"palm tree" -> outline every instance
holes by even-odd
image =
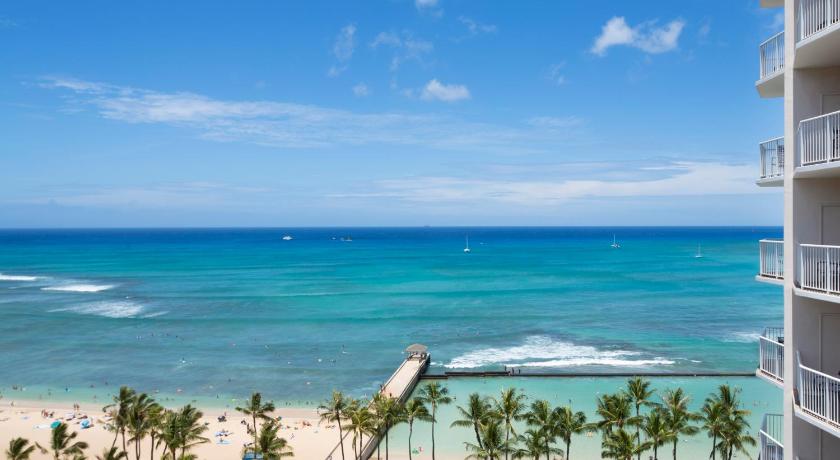
[[[436,414],[438,406],[450,404],[452,402],[452,398],[448,396],[448,388],[441,386],[439,382],[434,381],[428,383],[422,387],[419,392],[419,399],[432,407],[432,428],[431,432],[432,436],[432,460],[435,460],[435,434]]]
[[[680,435],[694,436],[699,430],[691,424],[701,417],[687,409],[690,399],[680,387],[675,390],[668,390],[663,397],[663,408],[665,411],[665,421],[669,431],[673,434],[672,445],[673,460],[677,459],[677,447]]]
[[[574,412],[570,406],[555,408],[555,415],[557,433],[563,440],[565,444],[565,459],[568,460],[570,457],[570,448],[571,440],[573,435],[582,433],[588,426],[586,422],[586,416],[584,412]]]
[[[465,442],[466,449],[472,453],[465,458],[470,459],[501,460],[503,452],[506,456],[510,450],[509,444],[502,434],[503,431],[500,420],[490,420],[481,426],[481,437],[483,440],[482,444],[478,445],[467,442]]]
[[[345,454],[343,440],[344,439],[342,425],[342,419],[345,418],[345,412],[348,405],[348,401],[340,391],[333,391],[331,399],[319,406],[320,416],[321,422],[325,421],[329,423],[337,423],[339,429],[341,456],[342,460],[345,460]]]
[[[632,404],[629,396],[622,392],[615,394],[606,394],[598,398],[596,412],[602,419],[595,425],[604,432],[604,436],[612,432],[613,428],[622,429],[627,425],[634,425],[638,420],[632,416]]]
[[[713,460],[716,458],[716,451],[718,440],[721,436],[726,424],[726,412],[723,404],[712,396],[706,399],[700,413],[702,422],[702,429],[706,431],[709,437],[712,438],[712,448],[709,457]]]
[[[127,452],[125,435],[127,427],[128,412],[134,400],[136,394],[134,390],[126,386],[121,386],[117,395],[113,396],[113,403],[103,407],[103,412],[107,412],[110,410],[113,420],[113,426],[115,433],[115,437],[112,443],[112,447],[116,445],[117,436],[122,435],[123,452]]]
[[[658,460],[658,448],[664,445],[665,443],[673,440],[674,435],[670,430],[666,423],[665,416],[662,409],[656,408],[649,413],[642,420],[641,426],[644,433],[653,450],[653,460]]]
[[[639,455],[650,448],[650,442],[639,442],[639,436],[634,433],[632,434],[621,428],[607,434],[602,441],[602,458],[607,458],[621,460],[632,460],[633,457]]]
[[[526,396],[518,393],[515,388],[503,389],[499,399],[495,401],[495,411],[499,416],[504,424],[505,432],[505,443],[509,445],[511,433],[515,437],[516,433],[513,427],[513,422],[523,420],[526,407],[524,403]],[[505,451],[505,459],[509,460],[509,451]]]
[[[369,409],[366,403],[357,401],[353,401],[346,410],[348,423],[344,427],[345,431],[353,433],[353,443],[354,457],[361,460],[364,436],[376,431],[376,426],[374,414]]]
[[[422,400],[418,398],[412,398],[405,404],[404,408],[402,421],[408,423],[409,429],[408,442],[409,460],[412,460],[412,443],[413,425],[415,421],[431,421],[432,419],[431,415]]]
[[[162,457],[166,457],[168,451],[172,458],[176,458],[183,457],[188,455],[188,450],[199,444],[209,442],[209,439],[202,436],[203,432],[208,428],[201,422],[202,412],[188,404],[177,411],[170,411],[168,410],[164,413],[159,435],[160,442],[164,444],[164,449]],[[177,454],[180,449],[180,455]]]
[[[456,420],[451,423],[450,427],[472,427],[475,435],[477,446],[482,448],[481,431],[481,427],[487,422],[491,415],[492,407],[487,398],[482,397],[477,393],[473,393],[469,395],[467,407],[457,406],[457,410],[461,418]]]
[[[389,460],[389,430],[395,425],[403,421],[403,405],[395,398],[378,393],[374,400],[374,407],[377,415],[381,422],[382,428],[385,438],[385,446],[386,460]]]
[[[251,428],[253,431],[255,449],[258,442],[258,432],[257,419],[267,421],[271,419],[271,418],[268,414],[274,411],[275,407],[272,402],[262,403],[261,395],[258,391],[251,395],[248,404],[243,407],[236,407],[236,410],[247,416],[251,416],[253,424]]]
[[[743,413],[737,413],[733,415],[731,413],[721,434],[721,440],[719,444],[719,449],[724,459],[731,460],[735,450],[749,455],[746,446],[756,446],[756,439],[748,433],[750,426]]]
[[[157,444],[159,444],[159,438],[165,410],[159,403],[152,402],[147,409],[147,413],[148,433],[150,437],[150,460],[154,460],[154,451]]]
[[[66,458],[72,458],[80,454],[83,454],[83,450],[87,448],[88,444],[82,441],[74,441],[78,434],[75,432],[68,433],[68,425],[61,423],[51,430],[50,449],[53,451],[54,459],[59,460],[63,457]]]
[[[545,445],[543,450],[548,460],[551,450],[550,446],[554,441],[557,435],[555,413],[551,408],[550,404],[545,400],[537,400],[531,404],[530,409],[525,418],[527,425],[532,427],[541,432],[542,438]]]
[[[545,437],[541,430],[527,429],[523,435],[518,436],[519,441],[524,446],[513,451],[513,459],[525,459],[540,460],[540,457],[544,454],[549,455],[553,453],[559,453],[556,448],[549,452],[545,451],[546,442],[545,441]]]
[[[8,449],[5,453],[7,460],[29,460],[30,456],[35,450],[36,446],[32,444],[26,439],[18,437],[10,440]]]
[[[258,438],[258,442],[255,451],[260,452],[263,460],[280,460],[280,459],[294,456],[293,452],[286,439],[278,437],[279,426],[274,421],[263,424]]]
[[[638,376],[628,379],[626,393],[633,404],[635,408],[635,416],[637,420],[640,418],[640,407],[650,404],[650,399],[655,392],[650,388],[651,382]],[[638,438],[640,435],[640,428],[638,422],[636,425],[636,434]],[[637,456],[637,460],[641,459],[641,452]]]
[[[96,458],[98,460],[124,460],[128,458],[128,454],[124,451],[120,451],[117,447],[113,447],[104,449],[102,455],[97,455]]]
[[[156,403],[146,394],[142,393],[134,397],[128,411],[125,423],[131,437],[129,441],[134,443],[136,460],[140,460],[141,448],[141,441],[151,431],[151,425],[149,415],[150,408]]]

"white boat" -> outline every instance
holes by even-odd
[[[703,258],[702,249],[700,244],[698,244],[697,252],[696,253],[694,257],[697,258]]]
[[[611,247],[616,249],[621,247],[619,243],[617,242],[615,234],[613,236],[613,242],[611,245]]]
[[[465,238],[465,243],[466,241],[465,247],[463,250],[464,253],[470,253],[471,251],[470,247],[469,246],[469,240],[467,235]]]
[[[282,240],[286,241],[290,241],[294,239],[293,238],[291,235],[284,235],[282,238]]]

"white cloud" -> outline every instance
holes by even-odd
[[[415,7],[419,9],[429,8],[433,8],[437,6],[438,4],[438,0],[415,0]]]
[[[612,180],[583,179],[533,180],[483,180],[452,177],[423,177],[380,181],[375,184],[376,190],[370,193],[341,195],[346,198],[369,197],[389,197],[407,201],[431,203],[444,205],[459,204],[501,203],[533,207],[550,207],[574,200],[588,198],[650,197],[663,196],[697,196],[763,193],[753,185],[754,169],[751,165],[736,165],[708,162],[676,162],[670,164],[656,177],[646,177],[649,172],[642,168],[636,171],[642,178],[635,180],[630,179]]]
[[[542,116],[538,117],[534,117],[528,120],[528,124],[536,127],[552,129],[563,129],[581,125],[583,121],[581,118],[573,116],[561,117]]]
[[[490,24],[483,24],[476,21],[470,18],[463,16],[461,16],[457,19],[466,26],[469,33],[474,36],[481,34],[496,33],[498,29],[496,25]]]
[[[241,101],[221,100],[190,92],[163,92],[67,78],[48,77],[39,81],[42,87],[62,92],[68,108],[74,113],[91,108],[103,118],[130,123],[163,124],[193,131],[204,139],[223,142],[242,142],[275,147],[304,149],[380,145],[402,146],[410,145],[433,149],[485,152],[524,153],[551,151],[560,143],[578,135],[577,127],[570,125],[566,130],[554,123],[526,121],[521,124],[494,124],[437,114],[408,114],[400,112],[363,113],[312,105],[274,101]],[[419,92],[421,96],[447,101],[469,98],[469,90],[463,85],[447,85],[433,79]]]
[[[351,59],[354,53],[356,44],[355,35],[357,30],[355,24],[348,24],[341,29],[335,40],[332,48],[332,52],[338,63],[331,66],[328,70],[327,75],[331,77],[335,77],[339,75],[348,68],[347,62]]]
[[[395,72],[404,62],[411,60],[422,62],[423,56],[429,54],[433,51],[434,47],[433,43],[425,40],[415,38],[412,33],[408,31],[404,31],[402,35],[392,32],[380,32],[369,45],[374,49],[383,48],[389,48],[393,50],[390,69]]]
[[[365,97],[369,95],[370,91],[368,87],[365,83],[359,83],[353,87],[352,90],[355,96],[360,97]]]
[[[467,87],[463,85],[453,84],[444,84],[436,79],[433,79],[426,84],[420,96],[424,99],[429,100],[438,100],[448,102],[453,102],[468,99],[470,98],[470,93]]]
[[[657,27],[656,21],[649,21],[634,27],[629,26],[624,17],[613,17],[603,26],[601,34],[597,37],[590,51],[596,55],[603,56],[610,47],[617,46],[631,46],[651,54],[658,54],[677,49],[678,41],[686,22],[680,19],[674,20],[662,27]]]
[[[563,70],[565,67],[565,62],[561,62],[561,63],[553,65],[549,68],[548,75],[548,80],[558,86],[564,85],[567,81],[565,75],[563,74]]]

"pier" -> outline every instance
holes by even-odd
[[[408,347],[405,351],[407,355],[405,359],[380,389],[380,393],[404,403],[411,394],[430,363],[430,356],[425,345],[415,344]],[[380,441],[380,436],[365,436],[362,443],[363,445],[361,458],[366,459],[370,458]],[[350,432],[342,435],[345,446],[345,450],[351,454],[345,458],[352,458],[352,448],[353,436]],[[337,444],[326,457],[326,460],[341,460],[341,445]]]

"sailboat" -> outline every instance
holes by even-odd
[[[698,246],[697,251],[694,257],[697,258],[702,258],[704,257],[702,253],[701,245],[699,243]]]
[[[616,249],[621,247],[619,243],[617,242],[615,234],[613,236],[613,242],[611,245],[611,247]]]
[[[468,234],[465,238],[465,247],[463,250],[464,253],[470,253],[471,251],[470,246],[469,248],[469,243]]]

